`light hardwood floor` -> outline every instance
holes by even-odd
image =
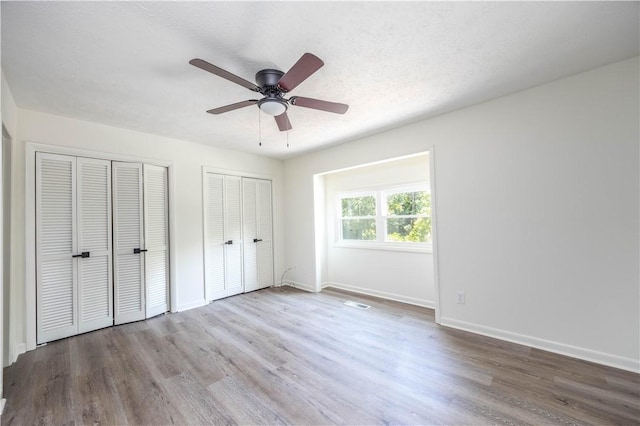
[[[288,288],[263,290],[217,301],[202,308],[102,330],[54,342],[20,356],[16,364],[4,369],[6,404],[2,424],[353,424],[616,424],[640,424],[640,375],[434,325],[433,310],[331,290],[316,295]],[[361,310],[343,305],[347,299],[371,304],[371,309]]]

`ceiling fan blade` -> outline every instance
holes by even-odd
[[[259,101],[257,100],[248,100],[240,102],[208,110],[207,113],[214,114],[220,114],[238,109],[242,108],[247,106],[254,105]]]
[[[337,103],[321,100],[311,98],[299,97],[290,97],[289,102],[293,105],[303,107],[335,113],[340,114],[344,114],[348,110],[349,106],[345,104]]]
[[[237,84],[256,92],[259,92],[260,88],[254,84],[227,71],[220,68],[201,59],[196,58],[189,61],[190,64]]]
[[[286,111],[282,114],[274,117],[280,131],[285,131],[293,129],[289,120]]]
[[[292,90],[320,68],[324,65],[324,62],[314,55],[310,53],[305,53],[281,78],[278,83],[279,87],[286,92],[288,92]]]

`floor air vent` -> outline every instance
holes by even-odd
[[[370,307],[371,306],[361,303],[352,301],[348,301],[344,303],[349,306],[361,309],[369,309]]]

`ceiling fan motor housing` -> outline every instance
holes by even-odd
[[[255,79],[258,86],[263,90],[260,91],[267,95],[271,92],[279,92],[282,90],[277,88],[278,83],[285,72],[273,69],[265,69],[256,73]]]

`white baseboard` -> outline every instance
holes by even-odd
[[[200,307],[206,305],[206,303],[205,299],[200,299],[202,300],[198,300],[191,302],[179,305],[176,312],[180,312]]]
[[[303,283],[295,281],[289,280],[285,280],[284,282],[283,280],[283,284],[291,286],[295,288],[309,292],[315,293],[316,291],[314,287],[310,285]]]
[[[640,361],[636,359],[624,357],[557,342],[485,326],[445,317],[441,317],[441,325],[466,331],[543,350],[621,369],[637,373],[640,373]]]
[[[357,293],[405,303],[428,308],[435,309],[435,304],[433,301],[387,292],[360,287],[346,284],[331,282],[325,282],[322,286],[323,289],[329,287]]]
[[[26,352],[26,344],[24,343],[19,343],[15,345],[11,358],[11,364],[15,363],[20,355]]]

